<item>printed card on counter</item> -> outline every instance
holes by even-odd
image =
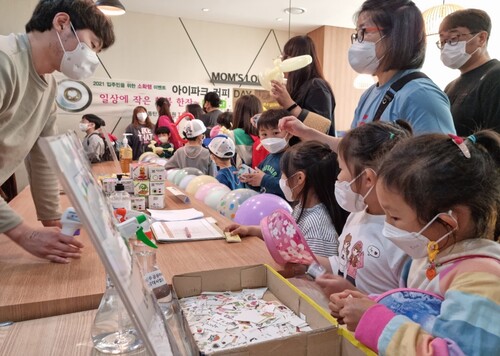
[[[204,213],[200,211],[193,208],[187,208],[189,209],[167,210],[162,210],[148,209],[153,219],[159,221],[181,221],[197,219],[204,217]]]
[[[166,189],[177,198],[181,200],[182,202],[186,203],[190,202],[190,200],[188,196],[185,193],[178,189],[174,187],[167,187]]]

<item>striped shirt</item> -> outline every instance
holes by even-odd
[[[311,208],[305,208],[299,221],[297,221],[301,211],[301,204],[297,204],[293,210],[292,214],[305,238],[312,252],[319,256],[327,257],[335,255],[338,255],[338,235],[331,220],[327,209],[324,204],[320,203]]]

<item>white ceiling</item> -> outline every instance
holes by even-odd
[[[300,7],[307,10],[303,15],[291,15],[290,26],[292,33],[306,33],[323,25],[353,28],[354,26],[352,19],[353,15],[364,1],[362,0],[120,0],[128,11],[137,12],[204,21],[288,31],[289,25],[289,15],[285,13],[284,9],[288,8],[291,1],[291,7]],[[497,2],[493,0],[450,0],[446,3],[454,3],[462,6],[480,8],[488,12],[494,23],[500,26],[500,17],[496,22],[497,12],[495,8]],[[441,4],[442,0],[413,0],[422,11],[430,7]],[[203,12],[201,8],[210,8],[209,12]],[[282,21],[276,21],[279,17]]]

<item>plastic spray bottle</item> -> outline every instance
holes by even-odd
[[[64,235],[69,236],[74,236],[79,235],[79,231],[82,225],[78,216],[74,208],[72,207],[68,207],[63,214],[61,218],[62,231],[60,232]]]
[[[126,173],[130,171],[130,164],[132,161],[133,155],[132,148],[129,146],[127,136],[133,135],[130,133],[124,133],[123,135],[122,146],[120,149],[120,163],[121,169],[123,173]]]

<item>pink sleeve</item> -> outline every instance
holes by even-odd
[[[368,309],[361,318],[355,331],[355,337],[371,349],[378,352],[378,341],[385,327],[396,314],[383,305],[381,304],[376,304]]]

